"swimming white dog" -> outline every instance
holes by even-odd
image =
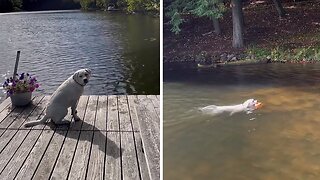
[[[213,115],[217,115],[225,112],[229,112],[232,116],[234,113],[245,112],[248,114],[252,112],[252,111],[261,107],[262,107],[262,103],[254,99],[249,99],[244,102],[244,103],[236,105],[226,106],[220,106],[212,105],[201,108],[200,109],[203,113]]]
[[[91,69],[81,69],[77,71],[59,86],[57,90],[53,94],[50,99],[46,107],[45,116],[41,120],[37,121],[32,121],[25,124],[24,126],[27,127],[33,126],[44,123],[50,118],[56,125],[70,124],[70,121],[63,120],[68,112],[68,108],[71,107],[73,119],[76,121],[82,120],[77,116],[76,106],[78,101],[84,90],[84,87],[88,82],[91,75]]]

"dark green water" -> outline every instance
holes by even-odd
[[[41,83],[40,94],[50,94],[68,77],[75,71],[84,67],[92,69],[93,75],[91,81],[85,89],[85,94],[97,94],[101,95],[112,94],[160,94],[160,23],[159,18],[141,15],[127,15],[119,13],[95,12],[84,13],[84,12],[60,12],[49,12],[0,14],[0,73],[3,79],[12,74],[17,49],[21,51],[21,56],[18,72],[28,72],[36,75]]]
[[[193,179],[202,180],[258,180],[275,179],[288,180],[319,179],[320,175],[320,98],[320,64],[305,65],[289,64],[269,64],[266,65],[229,67],[205,71],[170,71],[164,72],[164,138],[164,180],[189,180]],[[238,104],[249,98],[254,98],[262,101],[264,107],[251,114],[239,113],[231,116],[224,114],[217,116],[202,115],[196,108],[213,104],[218,105],[227,105]]]

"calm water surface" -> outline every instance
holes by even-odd
[[[215,179],[231,180],[300,179],[320,179],[320,88],[320,65],[274,64],[269,65],[228,67],[205,71],[174,71],[164,72],[164,180]],[[238,104],[249,98],[256,98],[264,103],[264,107],[251,114],[240,113],[231,116],[224,114],[217,116],[202,115],[196,108],[213,104],[218,105],[227,105]]]
[[[110,94],[159,94],[160,84],[160,64],[159,18],[140,15],[126,15],[118,13],[94,12],[86,13],[80,12],[47,12],[4,14],[0,14],[0,79],[12,75],[17,50],[21,50],[21,55],[18,72],[28,72],[36,75],[41,83],[40,93],[45,94],[50,94],[68,77],[76,70],[86,67],[92,69],[93,73],[93,77],[85,90],[85,94],[97,94],[101,95]]]

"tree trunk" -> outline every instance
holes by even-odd
[[[278,13],[280,18],[281,18],[285,17],[286,13],[281,3],[281,0],[273,0],[274,3],[276,7],[276,9]]]
[[[242,6],[242,0],[231,0],[232,11],[233,29],[233,40],[232,44],[234,48],[241,48],[244,46],[243,37],[243,23]]]
[[[218,19],[216,18],[213,19],[214,30],[215,34],[220,35],[221,33],[220,23]]]
[[[214,30],[215,34],[220,35],[221,33],[221,29],[220,22],[218,18],[214,18],[213,21]],[[217,0],[217,3],[223,3],[223,0]],[[215,8],[217,8],[216,5],[215,3]]]
[[[242,0],[238,0],[240,1],[240,13],[239,14],[241,22],[241,26],[244,27],[245,27],[244,16],[243,10],[242,9],[243,7]]]

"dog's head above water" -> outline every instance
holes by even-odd
[[[253,99],[249,99],[247,100],[243,103],[244,107],[248,108],[249,110],[253,110],[258,109],[262,107],[262,103],[260,102],[258,102],[258,100]]]
[[[79,84],[83,86],[84,86],[88,83],[91,76],[91,70],[87,68],[85,69],[81,69],[77,71],[73,74],[73,78],[75,82],[76,81]]]

